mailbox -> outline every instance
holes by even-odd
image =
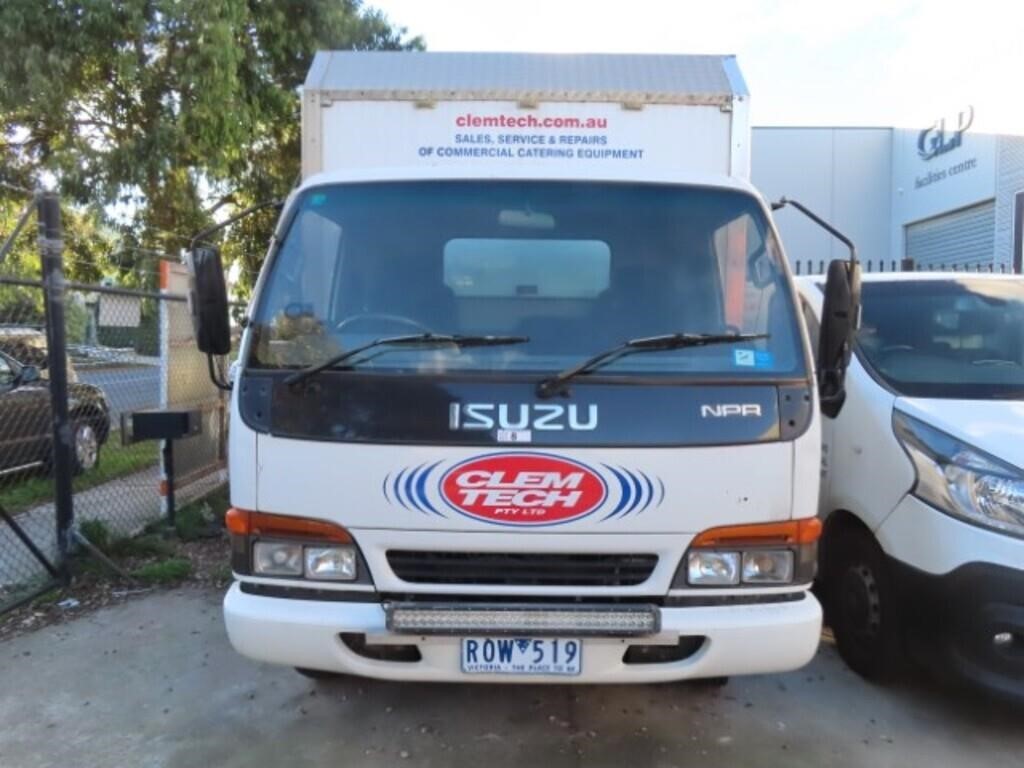
[[[144,410],[121,414],[121,438],[124,445],[149,440],[175,440],[198,435],[202,432],[200,411],[172,410]]]

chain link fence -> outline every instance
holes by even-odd
[[[60,262],[45,275],[14,274],[0,259],[0,612],[24,601],[63,577],[63,561],[78,529],[88,533],[90,520],[101,524],[112,537],[131,536],[165,516],[167,487],[160,442],[126,442],[121,421],[134,412],[152,409],[194,410],[201,414],[201,434],[174,442],[175,496],[179,506],[208,493],[226,482],[227,397],[209,381],[205,358],[195,349],[186,297],[187,275],[183,265],[148,254],[132,271],[133,287],[63,281]],[[65,358],[66,387],[58,386],[53,361]],[[60,502],[62,483],[70,486],[70,504]],[[66,404],[67,422],[61,423],[61,401]]]

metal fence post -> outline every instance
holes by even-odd
[[[64,579],[68,577],[66,557],[69,549],[73,519],[72,477],[72,438],[68,407],[67,359],[65,319],[65,283],[62,261],[63,248],[59,196],[50,192],[41,196],[38,209],[39,233],[46,326],[48,370],[52,413],[54,494],[56,513],[58,564]]]

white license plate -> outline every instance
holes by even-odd
[[[461,642],[461,670],[468,674],[482,674],[556,675],[573,676],[579,675],[581,670],[582,641],[574,638],[483,637],[464,637]]]

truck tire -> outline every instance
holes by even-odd
[[[896,677],[900,661],[900,641],[898,617],[891,577],[883,552],[871,534],[864,530],[851,528],[842,531],[833,541],[832,550],[834,559],[830,567],[826,587],[828,598],[828,613],[839,654],[849,667],[868,680],[884,682]]]
[[[342,673],[306,668],[302,668],[296,667],[295,669],[299,674],[311,679],[319,681],[339,680],[347,676]]]

